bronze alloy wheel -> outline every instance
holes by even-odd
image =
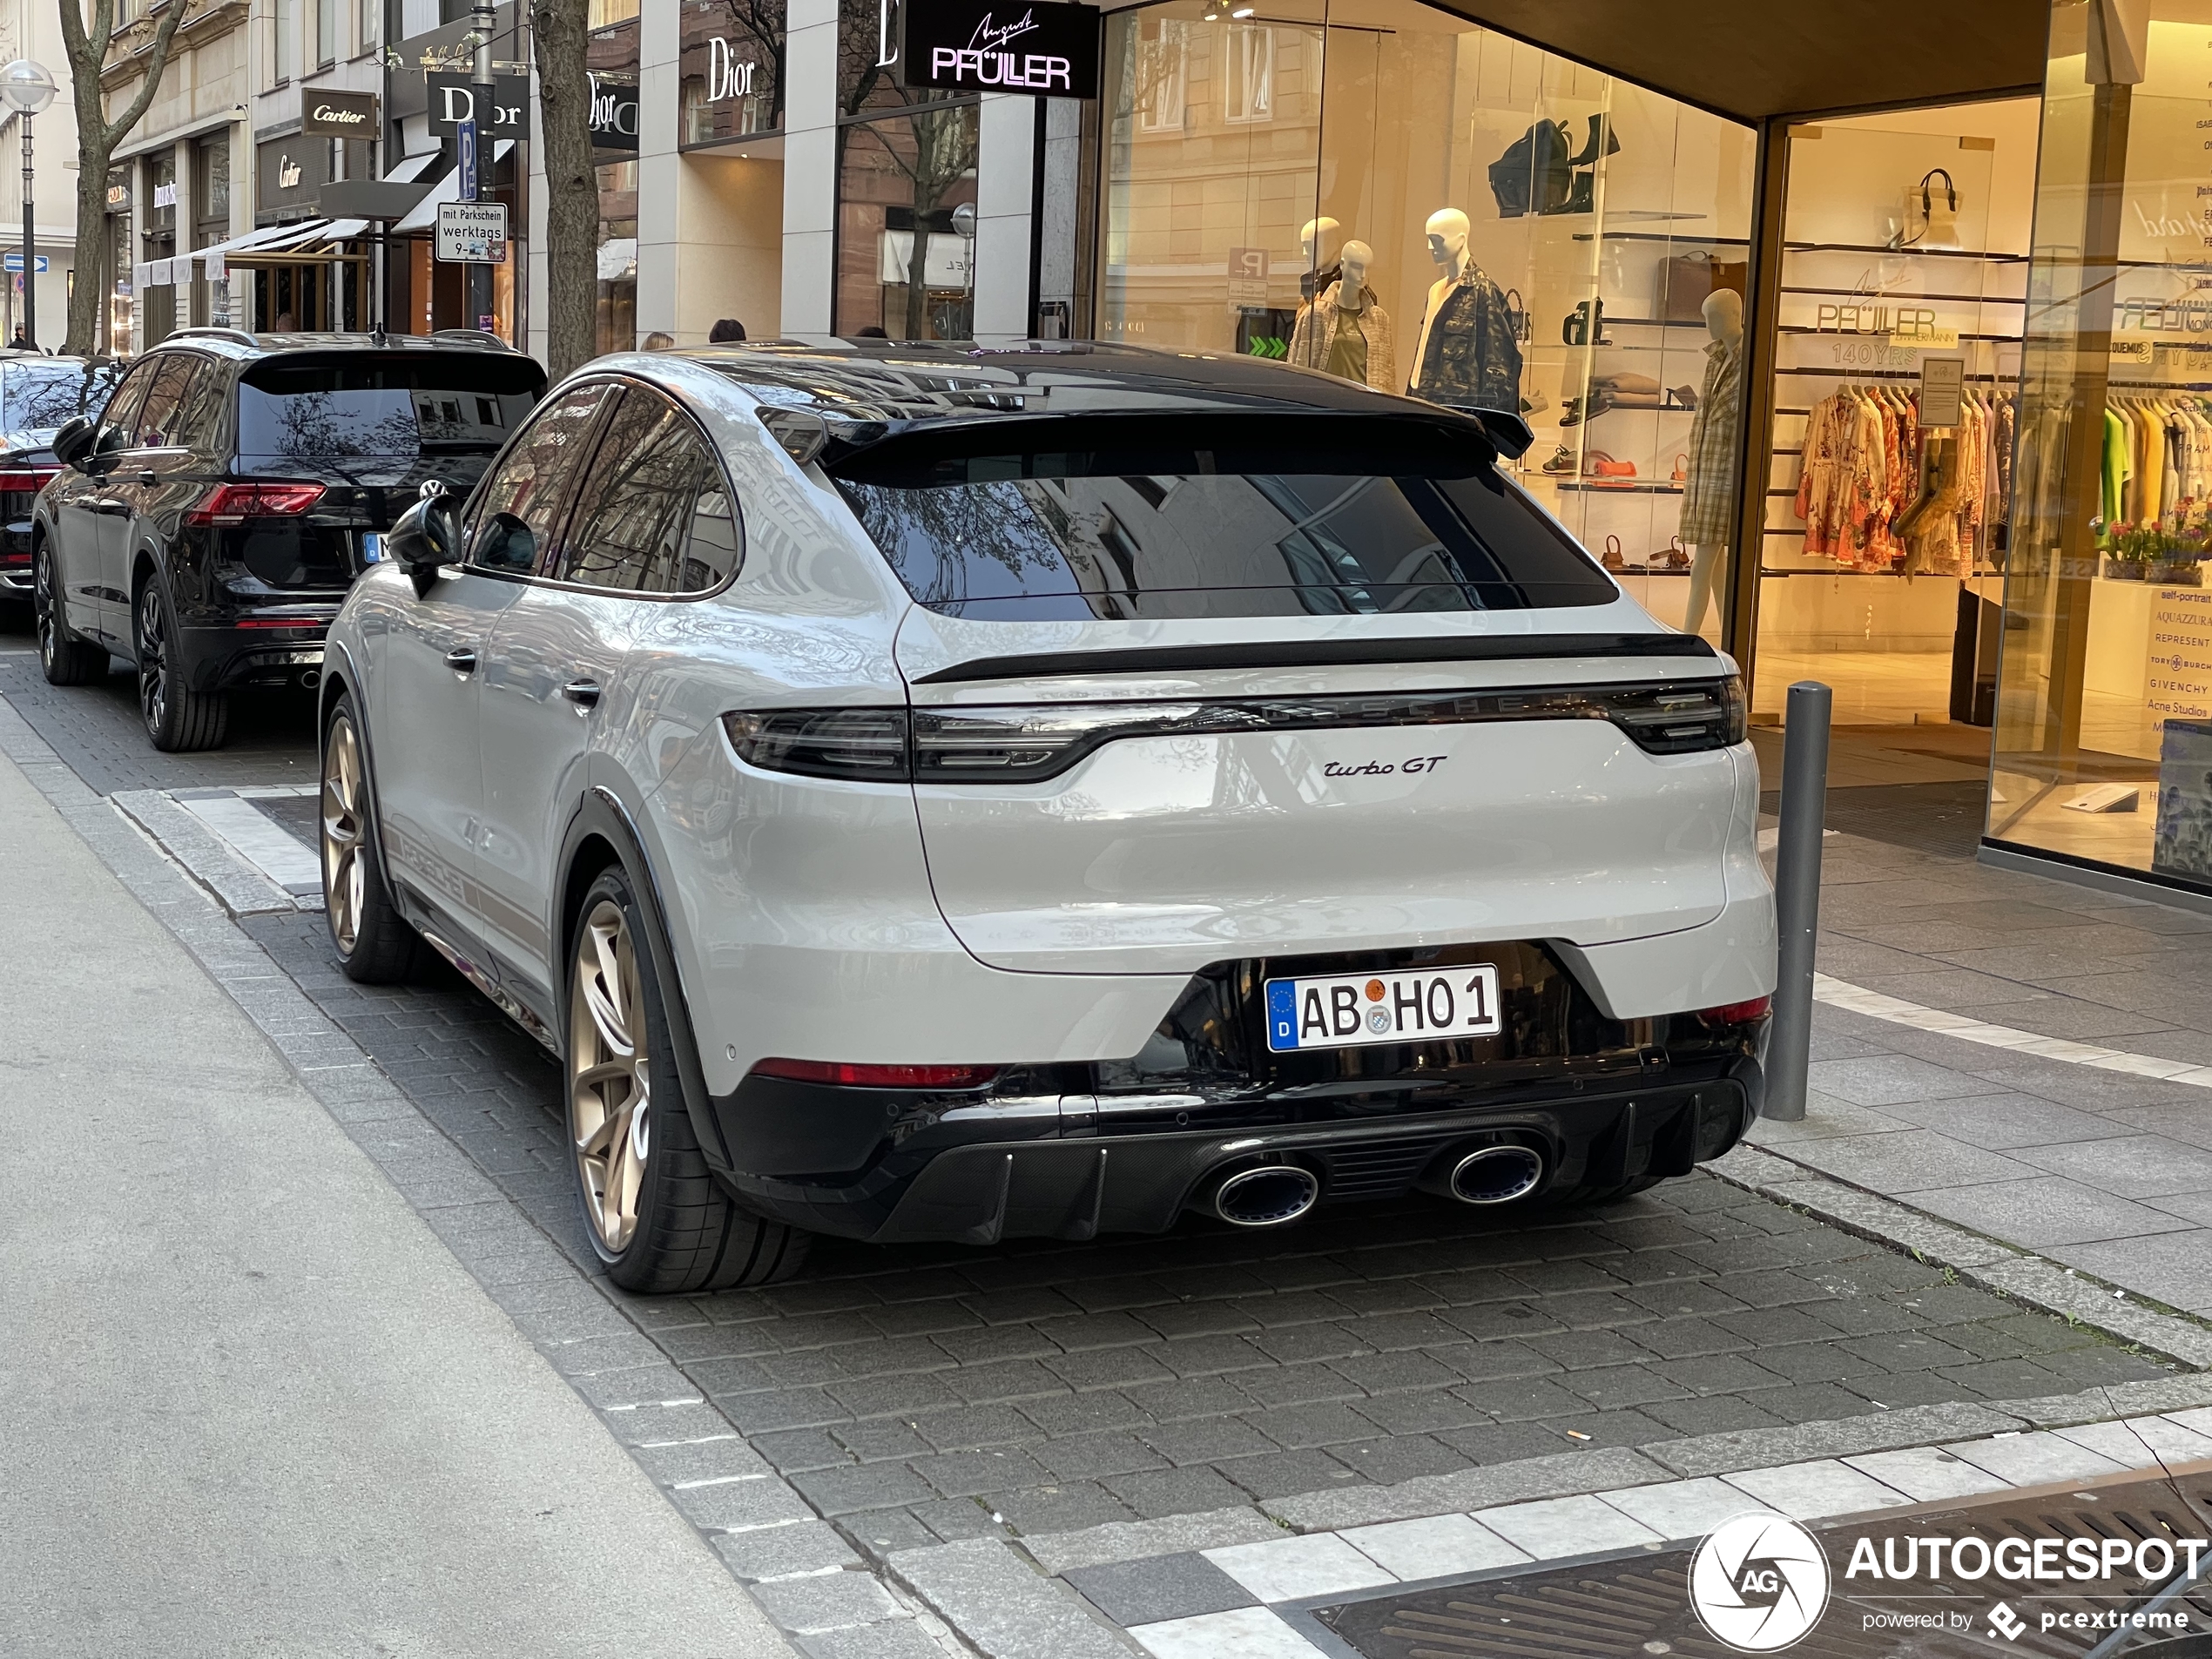
[[[611,1253],[624,1251],[637,1231],[651,1143],[650,1086],[644,1006],[633,935],[623,908],[602,897],[593,906],[578,929],[569,1022],[569,1128],[576,1152],[585,1214],[603,1248]]]
[[[359,742],[351,717],[342,710],[331,723],[325,746],[320,813],[321,863],[329,928],[341,954],[351,955],[358,941],[365,895],[367,872],[363,857],[364,826],[362,765]]]

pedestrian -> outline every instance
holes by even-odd
[[[672,335],[664,331],[652,331],[645,335],[639,348],[646,352],[659,352],[672,348],[675,343]]]
[[[271,332],[278,334],[288,334],[295,331],[295,324],[293,314],[287,310],[278,313],[272,325]]]
[[[746,331],[741,320],[732,318],[725,318],[713,324],[707,341],[709,344],[741,343],[747,340]]]
[[[28,337],[22,324],[17,324],[10,343],[10,348],[14,350],[30,351],[37,349]]]

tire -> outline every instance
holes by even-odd
[[[646,931],[650,925],[625,873],[617,866],[597,876],[583,900],[569,952],[564,1109],[586,1232],[614,1284],[639,1293],[678,1293],[778,1282],[799,1271],[810,1237],[782,1223],[751,1215],[714,1179],[693,1132]]]
[[[181,676],[175,611],[158,574],[151,574],[141,589],[134,605],[133,631],[142,721],[155,748],[165,752],[189,752],[219,747],[226,738],[229,705],[226,693],[193,690]]]
[[[34,544],[34,616],[42,669],[48,683],[59,686],[75,686],[103,681],[109,672],[110,657],[105,647],[78,638],[67,628],[57,560],[48,544],[42,541]]]
[[[335,700],[324,728],[319,842],[325,893],[327,926],[343,974],[356,983],[388,984],[408,981],[420,968],[422,941],[392,904],[374,833],[365,751],[349,693]]]

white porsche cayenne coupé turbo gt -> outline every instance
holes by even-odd
[[[756,1283],[793,1271],[811,1231],[885,1242],[1164,1231],[1194,1208],[1248,1227],[1290,1223],[1315,1206],[1430,1196],[1474,1204],[1595,1200],[1684,1172],[1733,1146],[1758,1109],[1775,953],[1772,900],[1754,848],[1758,779],[1732,663],[1643,613],[1494,463],[1528,442],[1518,416],[1453,411],[1256,361],[1076,344],[976,350],[838,341],[600,359],[552,390],[465,502],[428,496],[406,514],[330,631],[322,685],[323,855],[333,941],[356,980],[402,976],[426,941],[560,1058],[583,1215],[615,1280],[643,1291]]]

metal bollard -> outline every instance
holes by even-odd
[[[1766,1067],[1765,1117],[1782,1122],[1800,1122],[1805,1112],[1832,692],[1824,683],[1808,681],[1793,684],[1788,694],[1775,883],[1778,944],[1778,971]]]

